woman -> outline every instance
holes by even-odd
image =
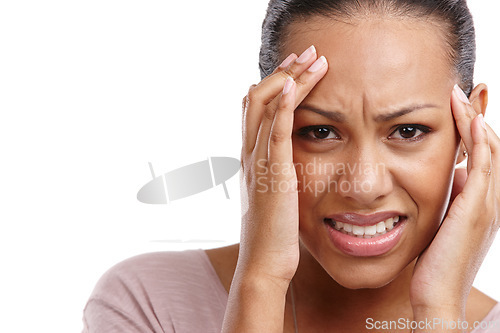
[[[500,141],[483,119],[487,103],[487,86],[472,84],[475,55],[474,27],[465,0],[366,0],[271,0],[263,27],[260,63],[262,82],[251,87],[243,105],[242,192],[245,198],[240,245],[205,251],[143,255],[116,266],[102,278],[86,308],[86,331],[156,332],[313,332],[410,331],[419,332],[472,331],[477,325],[500,319],[500,304],[471,286],[498,228],[499,193],[498,174]],[[453,170],[468,156],[468,172]],[[500,331],[498,326],[488,328],[490,332]]]

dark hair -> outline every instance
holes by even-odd
[[[280,48],[283,44],[289,25],[295,21],[304,20],[313,16],[320,16],[337,19],[347,19],[361,17],[367,14],[383,14],[387,15],[429,19],[429,23],[434,23],[443,29],[444,34],[448,47],[448,56],[460,80],[460,84],[465,93],[469,96],[473,86],[474,65],[476,57],[475,32],[472,16],[467,6],[466,0],[270,0],[262,28],[261,46],[259,58],[259,65],[262,79],[269,74],[280,64]]]

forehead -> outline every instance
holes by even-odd
[[[441,28],[428,22],[414,19],[400,19],[372,18],[349,23],[341,22],[326,18],[315,18],[305,21],[294,22],[289,28],[287,36],[281,48],[281,58],[285,57],[292,52],[299,54],[313,43],[319,54],[326,56],[330,68],[325,76],[307,97],[306,101],[312,99],[316,101],[353,104],[357,101],[383,108],[391,104],[405,103],[407,98],[438,98],[438,96],[449,98],[449,86],[453,84],[454,77],[445,39]]]

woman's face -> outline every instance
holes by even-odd
[[[456,81],[446,54],[446,44],[439,29],[434,25],[409,19],[373,19],[347,24],[322,18],[317,18],[302,22],[297,22],[292,25],[282,53],[283,58],[292,52],[299,54],[313,43],[319,56],[324,55],[330,65],[326,75],[305,99],[295,112],[293,141],[294,155],[299,183],[300,231],[302,243],[327,272],[340,284],[349,288],[380,287],[394,279],[431,241],[444,216],[448,203],[455,164],[458,156],[459,140],[450,106],[451,91]],[[393,223],[391,217],[399,217],[399,222],[390,230]]]

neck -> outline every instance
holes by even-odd
[[[309,325],[317,325],[327,327],[343,327],[349,331],[364,330],[367,318],[373,318],[377,320],[397,320],[401,318],[413,319],[409,297],[409,288],[415,262],[410,263],[396,278],[384,286],[379,288],[349,289],[337,283],[319,264],[306,249],[302,249],[300,263],[293,282],[298,321],[303,323],[305,327],[313,327]]]

